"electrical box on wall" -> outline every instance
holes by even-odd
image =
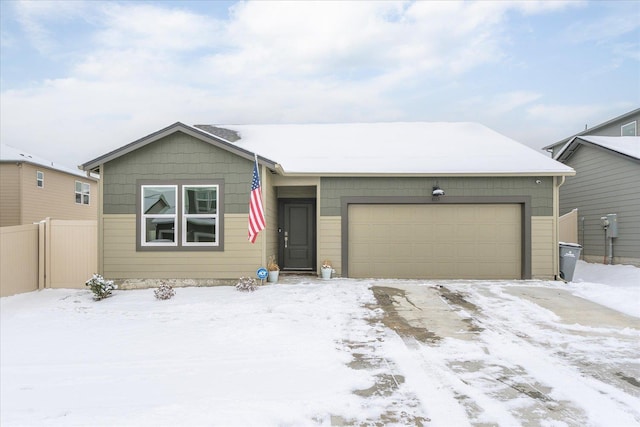
[[[607,228],[607,233],[609,238],[617,238],[618,236],[617,218],[617,214],[607,214],[606,217],[608,221],[609,224]]]

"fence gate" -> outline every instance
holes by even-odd
[[[97,220],[59,220],[47,218],[38,224],[4,227],[0,228],[0,297],[46,288],[84,288],[84,284],[97,270]]]

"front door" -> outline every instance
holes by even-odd
[[[279,202],[279,258],[282,270],[315,270],[315,200],[309,199],[281,199]]]

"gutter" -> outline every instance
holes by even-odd
[[[555,178],[556,184],[554,188],[554,196],[553,194],[555,208],[554,209],[554,238],[553,261],[554,279],[558,280],[560,276],[559,263],[559,197],[560,187],[564,184],[566,180],[566,176],[562,175],[559,184],[557,181],[557,177]]]

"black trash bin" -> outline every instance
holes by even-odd
[[[578,244],[561,242],[560,244],[559,257],[560,255],[559,263],[560,277],[567,282],[572,282],[576,264],[580,256],[582,247]]]

